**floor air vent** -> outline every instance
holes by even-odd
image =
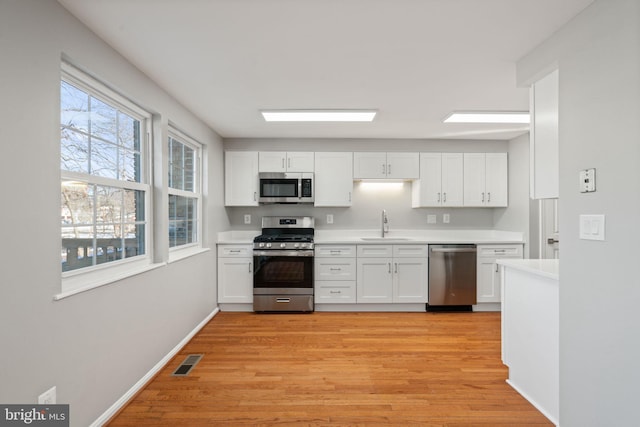
[[[204,354],[192,354],[187,356],[184,360],[173,373],[172,376],[187,376],[189,373],[202,358]]]

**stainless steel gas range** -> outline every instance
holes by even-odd
[[[255,312],[314,312],[314,217],[262,217],[262,234],[254,239],[253,259],[254,267],[253,307]]]

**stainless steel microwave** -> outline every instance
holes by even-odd
[[[313,173],[265,172],[267,173],[259,173],[259,203],[314,203]]]

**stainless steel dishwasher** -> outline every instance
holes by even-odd
[[[460,244],[450,244],[446,245],[429,245],[429,256],[428,311],[453,310],[471,311],[471,305],[476,304],[476,245]]]

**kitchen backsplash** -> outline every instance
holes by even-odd
[[[381,209],[387,209],[390,230],[423,229],[494,229],[494,209],[488,208],[411,208],[411,182],[403,182],[401,188],[367,188],[358,180],[354,184],[352,208],[316,208],[311,205],[264,205],[257,207],[226,207],[232,229],[237,230],[260,229],[262,216],[286,215],[311,216],[315,218],[316,229],[375,229],[381,227]],[[428,224],[428,215],[436,215],[436,224]],[[443,223],[443,214],[450,214],[450,224]],[[251,224],[244,224],[244,217],[247,214],[251,215]],[[327,215],[333,215],[333,224],[327,224]]]

